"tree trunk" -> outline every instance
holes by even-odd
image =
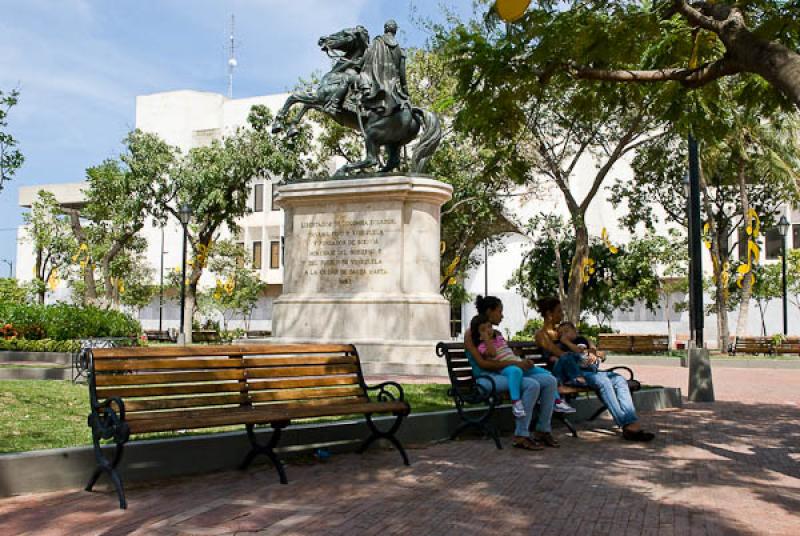
[[[717,256],[718,261],[715,268],[715,275],[717,283],[716,288],[716,300],[718,331],[718,347],[721,353],[728,353],[729,335],[728,306],[728,289],[725,283],[724,274],[729,261],[727,244],[728,242],[727,238],[729,234],[728,228],[724,221],[721,217],[720,220],[715,227],[716,235],[713,245],[716,251],[712,252]]]
[[[736,337],[746,336],[748,332],[747,327],[749,312],[749,308],[752,294],[753,280],[752,272],[745,275],[742,286],[742,292],[736,329]],[[749,208],[750,209],[748,192],[746,186],[744,170],[744,160],[739,160],[738,181],[740,192],[740,201],[744,224],[747,225]],[[741,239],[741,233],[736,235]]]
[[[97,295],[96,282],[94,276],[94,272],[92,268],[92,263],[87,250],[87,258],[83,260],[87,263],[83,270],[83,276],[85,288],[85,293],[84,300],[87,304],[96,305],[97,301]],[[71,226],[74,235],[79,244],[86,244],[88,247],[88,241],[80,221],[80,216],[78,210],[66,210],[70,218]]]
[[[584,285],[583,276],[585,263],[589,256],[589,241],[587,228],[582,223],[574,225],[575,231],[575,251],[573,255],[570,271],[566,300],[563,302],[562,307],[564,314],[566,320],[577,324],[580,318],[582,292]]]
[[[665,300],[665,314],[667,323],[668,341],[668,350],[672,350],[674,348],[673,341],[671,322],[672,299],[671,292],[664,292]]]
[[[196,298],[196,286],[193,290],[191,285],[186,288],[184,312],[184,324],[182,328],[184,335],[185,344],[192,344],[193,328],[193,314]]]

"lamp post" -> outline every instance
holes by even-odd
[[[787,255],[786,239],[790,226],[790,224],[784,215],[782,215],[777,225],[779,231],[782,238],[782,295],[783,317],[783,333],[785,337],[788,333],[787,296],[787,274],[786,253]]]
[[[160,262],[160,270],[159,293],[159,318],[158,331],[161,332],[163,331],[163,278],[164,248],[164,228],[162,225],[161,230]]]
[[[188,203],[183,203],[179,210],[179,218],[182,225],[183,234],[182,251],[181,280],[180,313],[180,321],[179,344],[185,344],[186,340],[185,321],[185,282],[186,276],[185,272],[186,268],[187,232],[187,227],[192,215],[192,210]]]
[[[9,276],[7,277],[12,278],[13,276],[13,261],[12,261],[5,259],[0,259],[0,261],[8,265],[9,267]]]

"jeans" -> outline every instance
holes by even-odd
[[[557,391],[557,381],[552,375],[545,373],[537,373],[531,369],[524,371],[516,366],[508,366],[500,372],[488,371],[483,372],[494,380],[496,389],[498,393],[506,391],[513,397],[509,388],[516,383],[519,387],[521,392],[518,399],[522,401],[526,413],[525,417],[515,417],[515,436],[528,437],[534,406],[538,399],[540,406],[537,419],[536,430],[542,432],[551,432],[551,418]],[[477,382],[488,389],[492,388],[487,380],[478,378]],[[513,370],[506,373],[509,368]]]
[[[608,408],[617,425],[621,427],[634,423],[638,420],[636,412],[627,382],[624,377],[612,372],[599,372],[583,371],[583,375],[586,379],[589,386],[598,389],[601,398]]]
[[[585,368],[580,367],[580,362],[583,358],[582,354],[571,352],[566,352],[560,357],[554,366],[553,373],[563,385],[576,385],[576,378],[581,377],[585,377],[585,372],[597,372],[596,364]]]

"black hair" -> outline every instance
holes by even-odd
[[[479,326],[486,323],[490,323],[488,316],[484,314],[479,314],[474,316],[470,322],[470,333],[472,340],[473,344],[477,347],[481,343]]]
[[[502,307],[502,301],[498,298],[494,296],[486,296],[478,295],[476,299],[475,304],[477,310],[480,315],[485,315],[489,309],[493,310],[499,307]]]
[[[562,321],[558,326],[559,329],[563,327],[570,327],[577,330],[577,329],[576,325],[572,322],[568,321]]]
[[[545,297],[540,299],[536,302],[536,306],[539,313],[544,318],[547,313],[551,312],[557,308],[561,303],[559,299],[555,297]]]

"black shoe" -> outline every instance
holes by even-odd
[[[655,435],[653,433],[647,432],[643,430],[631,431],[623,430],[622,436],[624,440],[633,441],[644,442],[648,442],[654,439]]]

